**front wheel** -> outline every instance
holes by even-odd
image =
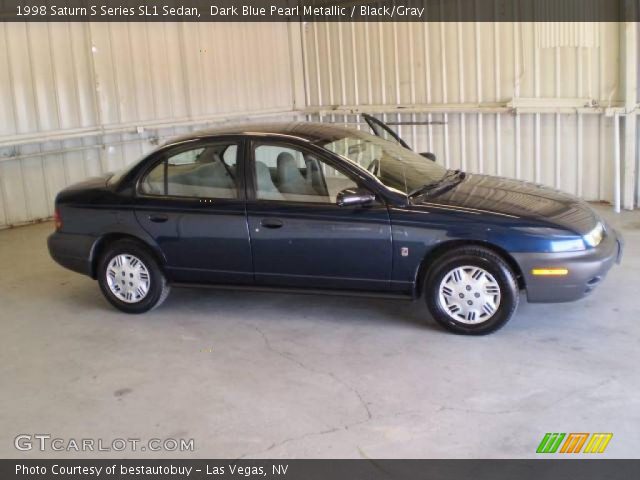
[[[492,251],[483,247],[469,246],[455,248],[447,252],[437,259],[427,273],[424,292],[427,305],[434,319],[445,328],[455,333],[473,335],[481,335],[493,332],[505,325],[515,312],[519,301],[519,289],[514,273],[506,262],[498,255]]]
[[[142,313],[150,310],[160,305],[168,295],[170,288],[162,271],[152,254],[143,246],[132,240],[118,241],[107,247],[99,262],[97,275],[100,287],[107,300],[118,309],[128,313]]]

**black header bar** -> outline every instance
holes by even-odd
[[[0,0],[0,21],[24,21],[96,22],[111,21],[160,22],[169,21],[192,22],[323,22],[327,21],[358,22],[364,21],[375,22],[395,21],[400,22],[450,21],[473,22],[508,22],[521,21],[566,22],[640,21],[638,0],[378,0],[136,0]]]

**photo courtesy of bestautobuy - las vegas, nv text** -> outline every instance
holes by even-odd
[[[640,378],[635,369],[640,360],[640,125],[640,3],[631,0],[0,0],[0,412],[0,479],[102,479],[433,480],[570,478],[628,480],[640,467]]]

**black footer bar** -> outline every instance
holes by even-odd
[[[1,480],[20,479],[60,480],[91,479],[185,479],[202,480],[206,479],[329,480],[381,480],[385,479],[410,480],[453,480],[464,479],[485,480],[568,479],[575,480],[625,480],[636,477],[640,466],[640,460],[567,459],[501,460],[240,460],[49,460],[0,460],[0,476]]]

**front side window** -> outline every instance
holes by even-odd
[[[323,161],[316,156],[291,146],[262,144],[254,148],[256,192],[257,199],[291,201],[314,203],[336,203],[337,194],[344,189],[358,187],[355,182],[338,170]]]
[[[237,173],[236,169],[238,145],[225,143],[205,146],[180,152],[169,156],[157,165],[146,175],[141,183],[141,190],[144,194],[202,198],[237,198],[237,189],[236,185]]]

